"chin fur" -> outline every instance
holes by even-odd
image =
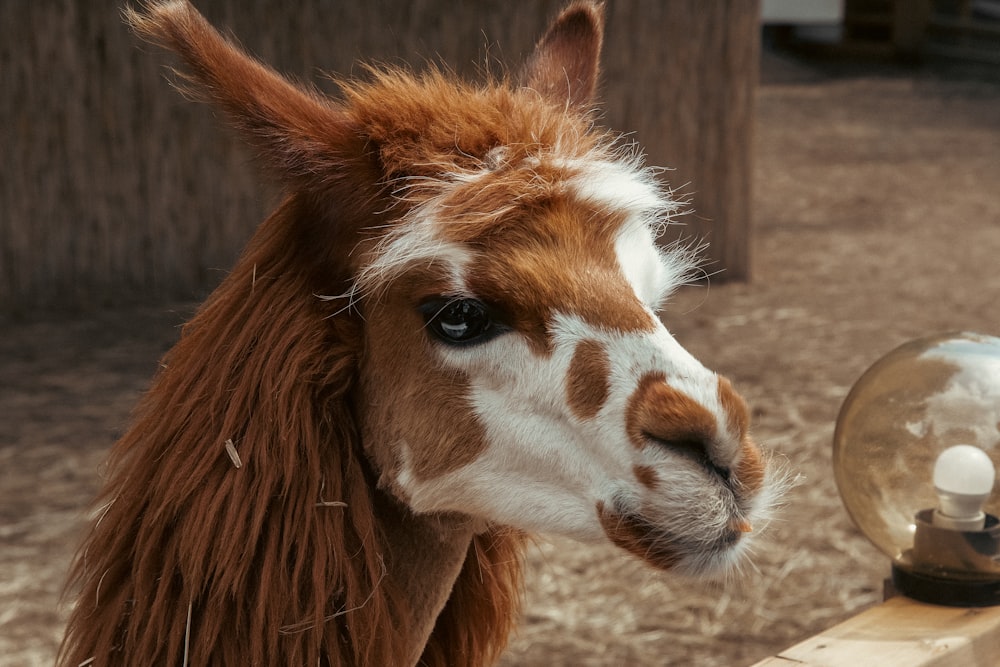
[[[612,543],[656,568],[689,577],[725,577],[741,570],[752,550],[752,543],[767,525],[787,489],[797,483],[782,469],[768,466],[768,472],[760,489],[750,497],[743,497],[720,482],[712,501],[705,503],[685,502],[675,496],[668,501],[645,501],[628,494],[617,494],[610,503],[598,502],[597,511],[602,528]],[[705,476],[699,475],[702,495],[690,495],[689,498],[704,498]]]

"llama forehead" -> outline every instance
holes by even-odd
[[[640,167],[635,159],[612,160],[604,153],[584,158],[557,155],[530,155],[512,163],[506,147],[498,147],[485,156],[479,169],[441,174],[430,183],[424,177],[416,187],[437,190],[432,196],[425,195],[385,236],[360,274],[356,289],[364,295],[394,283],[414,267],[434,265],[448,275],[455,295],[475,297],[506,308],[513,321],[544,344],[545,327],[554,312],[573,312],[594,324],[613,329],[648,329],[655,325],[652,313],[665,294],[685,280],[692,263],[685,253],[660,251],[655,240],[658,228],[666,223],[676,206],[647,170]]]
[[[420,74],[390,69],[373,72],[371,82],[343,82],[349,112],[375,153],[398,203],[386,213],[387,227],[373,230],[381,240],[356,277],[355,292],[373,292],[402,275],[414,263],[448,263],[457,279],[477,249],[492,256],[503,255],[516,245],[516,236],[553,234],[569,240],[569,231],[592,232],[638,221],[646,243],[678,207],[670,192],[659,183],[653,170],[644,166],[636,146],[594,126],[589,116],[552,103],[531,90],[509,87],[496,80],[474,87],[434,69]],[[548,229],[539,215],[559,197],[588,205],[573,231],[564,223]],[[681,271],[656,272],[664,282],[680,277]],[[638,261],[632,256],[623,266],[630,269]],[[405,213],[393,223],[391,217],[396,210]],[[640,276],[629,275],[630,283]]]

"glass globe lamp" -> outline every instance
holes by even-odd
[[[951,333],[913,340],[890,352],[862,375],[845,400],[837,421],[833,446],[833,465],[837,485],[848,514],[869,540],[892,560],[892,580],[897,592],[922,601],[957,606],[1000,605],[1000,493],[994,493],[996,468],[1000,468],[1000,338],[972,333]]]

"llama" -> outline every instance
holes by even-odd
[[[340,80],[341,99],[293,84],[225,39],[185,0],[156,1],[125,14],[134,31],[178,53],[185,65],[184,90],[217,106],[284,189],[284,199],[255,233],[235,267],[186,325],[137,408],[133,424],[112,450],[99,509],[72,568],[69,587],[77,596],[60,653],[59,665],[482,665],[497,659],[516,620],[522,585],[522,554],[528,534],[549,533],[611,543],[660,570],[696,574],[727,568],[739,559],[774,495],[774,473],[748,434],[748,408],[727,380],[705,368],[673,340],[656,313],[671,291],[695,275],[696,259],[684,247],[658,247],[656,237],[678,205],[633,148],[592,122],[603,17],[600,3],[577,0],[556,17],[521,70],[474,86],[436,69],[373,68],[365,80]]]

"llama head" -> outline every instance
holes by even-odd
[[[354,92],[354,109],[383,118],[363,124],[393,127],[381,140],[401,169],[390,177],[403,211],[373,248],[355,284],[367,325],[366,362],[362,370],[364,439],[386,485],[417,512],[454,512],[535,531],[560,533],[584,540],[607,539],[658,567],[699,573],[731,561],[764,503],[767,473],[759,449],[748,437],[748,409],[727,381],[706,369],[677,344],[656,315],[662,302],[693,270],[690,252],[658,248],[655,237],[677,205],[635,155],[594,130],[586,113],[597,76],[602,17],[593,6],[577,5],[566,10],[543,37],[515,87],[470,90],[435,81],[446,89],[407,93],[408,108],[378,98],[397,95],[392,82]],[[403,112],[404,121],[384,117],[387,108]]]
[[[186,3],[172,1],[132,21],[140,31],[168,44],[188,61],[192,88],[223,108],[290,192],[284,223],[297,227],[287,253],[299,253],[312,283],[303,300],[328,295],[332,319],[355,319],[363,340],[357,355],[355,410],[364,448],[383,488],[417,512],[465,515],[475,525],[500,524],[587,540],[608,540],[659,568],[699,573],[732,561],[766,503],[772,485],[761,453],[748,436],[748,410],[727,381],[702,366],[673,339],[656,314],[662,302],[694,269],[689,251],[658,246],[655,237],[677,205],[632,148],[594,126],[590,106],[597,77],[603,18],[599,4],[574,3],[555,20],[518,76],[473,87],[436,71],[418,75],[396,70],[375,70],[366,82],[342,82],[343,100],[333,100],[291,84],[221,39]]]

